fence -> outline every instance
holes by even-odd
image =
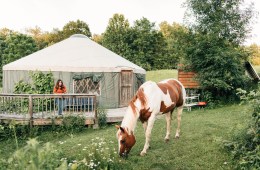
[[[55,118],[60,118],[57,116],[59,107],[61,107],[63,115],[78,115],[86,117],[86,124],[97,124],[96,101],[96,95],[78,94],[58,94],[60,95],[54,94],[0,94],[0,120],[8,120],[13,119],[21,121],[26,123],[27,121],[30,125],[41,124],[47,124]],[[59,120],[55,120],[57,124],[59,124]]]

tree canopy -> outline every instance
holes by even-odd
[[[246,82],[243,65],[245,60],[248,58],[248,54],[241,45],[249,32],[248,26],[253,13],[251,6],[247,8],[241,8],[243,0],[227,1],[221,1],[209,0],[205,1],[199,0],[188,0],[187,4],[193,16],[196,20],[190,24],[190,33],[187,38],[191,43],[192,45],[185,49],[186,53],[185,58],[186,66],[197,73],[197,78],[203,89],[208,91],[215,97],[222,97],[224,96],[229,97],[234,96],[236,89],[240,87],[244,88]]]
[[[199,0],[187,0],[187,5],[192,18],[186,18],[185,21],[190,21],[186,26],[176,23],[161,22],[158,28],[155,23],[150,21],[146,18],[142,18],[133,22],[132,26],[123,14],[114,14],[109,21],[105,32],[100,35],[91,33],[87,23],[81,20],[71,21],[64,25],[62,30],[55,28],[50,32],[44,32],[38,27],[26,29],[26,34],[17,33],[7,28],[0,29],[0,63],[1,67],[6,64],[31,53],[61,41],[73,34],[83,34],[91,38],[95,41],[121,56],[142,67],[147,70],[168,69],[172,69],[176,68],[180,62],[189,67],[190,70],[196,71],[202,88],[220,96],[222,94],[233,94],[235,89],[242,86],[245,82],[243,63],[251,53],[251,61],[257,63],[259,57],[257,52],[258,46],[247,48],[241,45],[250,30],[249,24],[252,16],[254,15],[252,6],[241,8],[242,0],[230,1],[217,1],[209,0],[205,1]]]

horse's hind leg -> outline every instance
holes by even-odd
[[[144,133],[146,132],[147,126],[147,122],[143,122],[142,125],[143,125]]]
[[[167,113],[165,113],[166,125],[166,131],[165,142],[168,142],[170,138],[171,123],[171,113],[169,112]]]
[[[181,120],[181,115],[183,110],[183,106],[179,107],[177,109],[177,120],[178,124],[177,122],[177,128],[175,138],[179,138],[180,134],[180,130]]]

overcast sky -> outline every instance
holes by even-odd
[[[63,29],[61,28],[70,21],[75,21],[78,19],[87,23],[92,34],[100,34],[104,32],[110,18],[116,13],[123,14],[129,21],[131,25],[134,21],[140,19],[143,17],[147,18],[150,22],[154,22],[158,25],[161,21],[166,21],[169,23],[177,22],[178,23],[183,23],[183,18],[185,9],[182,7],[182,3],[186,0],[0,0],[1,9],[0,10],[0,29],[5,27],[20,32],[24,32],[25,28],[33,28],[36,26],[40,27],[44,31],[52,31],[53,28]],[[247,42],[252,43],[256,43],[260,45],[260,16],[259,16],[252,32],[253,37]],[[254,0],[256,10],[260,12],[260,0]],[[244,0],[248,2],[252,0]]]

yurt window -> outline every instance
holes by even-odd
[[[73,89],[74,93],[78,93],[95,94],[100,95],[101,92],[100,87],[100,81],[96,82],[95,82],[90,78],[86,78],[78,80],[73,80]]]

